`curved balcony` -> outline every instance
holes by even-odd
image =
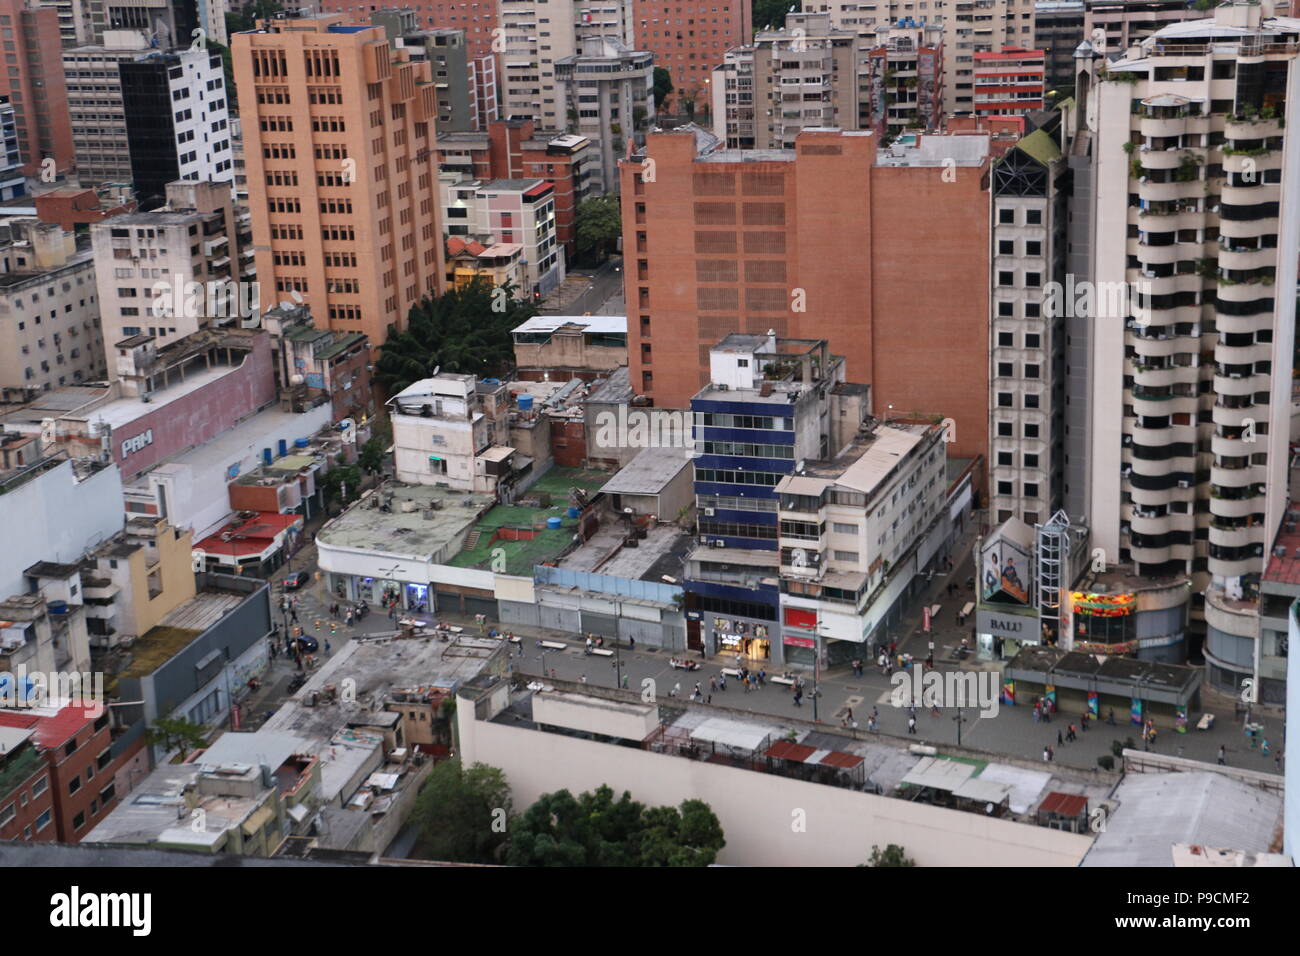
[[[1263,170],[1280,168],[1282,161],[1282,150],[1273,150],[1268,152],[1255,155],[1249,155],[1242,153],[1225,154],[1223,158],[1223,170],[1225,174],[1257,174]],[[1238,137],[1243,140],[1248,137]]]
[[[1134,364],[1140,364],[1143,358],[1158,359],[1189,351],[1187,337],[1170,335],[1164,338],[1153,338],[1132,334],[1126,338],[1126,344],[1132,345],[1136,353],[1133,359]]]
[[[1135,389],[1152,389],[1179,384],[1195,385],[1198,377],[1197,369],[1193,367],[1159,367],[1143,365],[1141,355],[1133,360],[1133,380]]]
[[[1219,283],[1216,298],[1221,302],[1246,303],[1255,302],[1259,300],[1271,299],[1275,297],[1275,284],[1270,284],[1262,281],[1251,282]]]
[[[1175,263],[1187,257],[1187,251],[1180,243],[1149,244],[1138,238],[1128,240],[1128,252],[1144,264],[1160,265]]]
[[[1152,391],[1134,388],[1130,391],[1134,412],[1139,415],[1146,416],[1150,415],[1195,414],[1197,406],[1197,396],[1174,395],[1170,389]]]
[[[1233,333],[1221,332],[1219,339],[1215,346],[1214,355],[1215,362],[1220,365],[1241,365],[1270,360],[1272,344],[1255,342],[1245,345],[1231,345],[1224,341],[1224,336]]]
[[[1239,376],[1218,374],[1213,377],[1215,392],[1221,395],[1243,396],[1252,395],[1256,392],[1268,390],[1269,386],[1268,376],[1253,374]]]
[[[1225,183],[1221,192],[1221,205],[1250,206],[1266,202],[1278,202],[1280,197],[1280,184],[1273,184],[1258,182],[1251,185],[1233,186]]]
[[[1265,528],[1262,522],[1257,524],[1237,527],[1225,527],[1212,519],[1209,530],[1209,540],[1211,545],[1228,548],[1240,548],[1263,543],[1265,539]]]
[[[1207,568],[1211,575],[1226,577],[1236,577],[1260,571],[1262,567],[1263,557],[1251,557],[1232,559],[1226,559],[1209,556],[1207,560]]]
[[[1186,181],[1154,182],[1144,177],[1145,181],[1138,181],[1138,194],[1141,199],[1150,202],[1167,202],[1182,199],[1194,199],[1203,198],[1205,194],[1204,184],[1198,179]]]
[[[1261,450],[1258,438],[1254,441],[1248,441],[1241,438],[1233,438],[1215,435],[1211,439],[1211,452],[1216,456],[1239,457],[1248,456],[1257,451]]]
[[[1263,494],[1239,499],[1215,497],[1212,492],[1210,503],[1210,513],[1212,517],[1241,518],[1246,518],[1253,514],[1257,514],[1264,506],[1265,498]]]
[[[1159,478],[1182,472],[1189,471],[1191,456],[1171,456],[1163,459],[1150,459],[1133,457],[1124,459],[1124,463],[1132,468],[1131,474],[1153,478]]]
[[[1268,119],[1242,120],[1229,118],[1225,123],[1224,132],[1226,139],[1235,141],[1260,140],[1270,137],[1284,135],[1280,119]]]
[[[1139,119],[1139,131],[1144,139],[1148,140],[1182,136],[1188,131],[1188,116],[1167,117],[1148,117],[1144,116]],[[1157,152],[1155,149],[1149,152]]]
[[[1159,515],[1143,511],[1135,507],[1131,513],[1130,525],[1132,533],[1146,535],[1163,535],[1174,530],[1178,530],[1176,518],[1185,517],[1167,514]]]
[[[1249,465],[1228,467],[1212,464],[1210,470],[1210,480],[1212,485],[1220,487],[1241,487],[1252,486],[1262,478],[1256,472],[1263,469],[1259,466],[1253,466]]]
[[[1212,410],[1212,420],[1217,426],[1234,427],[1243,426],[1246,419],[1259,420],[1261,411],[1267,410],[1254,407],[1253,405],[1241,408],[1233,408],[1215,404]]]
[[[1249,270],[1276,266],[1277,252],[1276,248],[1243,249],[1235,250],[1221,247],[1218,256],[1218,264],[1219,268],[1232,271]]]

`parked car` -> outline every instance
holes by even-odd
[[[319,648],[319,642],[315,638],[308,635],[303,635],[296,639],[297,645],[300,652],[310,654],[318,653]]]
[[[287,591],[292,591],[297,590],[306,585],[310,579],[310,574],[305,571],[299,571],[282,580],[281,584],[283,589]]]

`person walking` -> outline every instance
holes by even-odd
[[[1058,746],[1063,745],[1064,741],[1062,731],[1058,729]]]
[[[1067,742],[1074,742],[1076,739],[1075,725],[1072,723],[1067,726],[1066,738]]]
[[[908,735],[916,735],[916,721],[914,716],[909,716],[908,723]]]
[[[324,647],[326,656],[329,656],[331,652],[331,643],[327,638],[324,643]]]
[[[580,677],[579,682],[583,684],[587,684],[587,677],[584,672]]]
[[[802,689],[796,689],[794,695],[794,705],[797,707],[801,707]]]
[[[1221,745],[1218,750],[1217,761],[1218,765],[1226,766],[1226,749],[1224,745]]]
[[[681,686],[679,681],[674,686],[673,690],[670,694],[671,697],[679,697]]]
[[[1048,747],[1044,747],[1043,754],[1043,762],[1050,762],[1050,751]]]
[[[709,679],[709,688],[711,693],[717,690],[717,680],[716,676],[711,676]]]

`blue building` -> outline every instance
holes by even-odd
[[[848,441],[867,411],[867,387],[844,385],[844,359],[829,354],[825,340],[779,339],[774,335],[732,333],[710,351],[710,384],[692,398],[696,505],[698,510],[698,544],[686,558],[687,646],[710,653],[738,653],[757,661],[781,658],[773,643],[779,634],[780,569],[777,484],[804,459],[825,458],[839,440]],[[854,406],[842,416],[831,413],[841,402]],[[853,424],[840,436],[841,421]]]

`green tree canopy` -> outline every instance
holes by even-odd
[[[718,851],[725,845],[722,829],[711,809],[699,800],[685,800],[679,809],[671,807],[646,808],[625,791],[617,801],[611,788],[604,784],[594,792],[586,792],[575,798],[567,789],[543,795],[513,823],[508,862],[515,866],[705,866],[714,862]]]
[[[374,378],[392,396],[439,369],[445,372],[469,373],[486,376],[503,370],[513,357],[511,330],[539,312],[534,302],[514,298],[513,285],[494,288],[488,280],[477,276],[472,283],[459,290],[452,289],[437,297],[426,297],[410,311],[406,328],[400,331],[390,325],[387,339],[381,346]]]
[[[755,30],[772,29],[784,29],[786,14],[792,10],[798,12],[802,10],[801,0],[753,0],[753,24]]]
[[[442,762],[434,767],[418,795],[412,818],[419,831],[416,852],[418,858],[463,863],[499,863],[508,835],[508,824],[511,808],[508,784],[501,770],[477,762],[465,769],[459,759]]]
[[[206,734],[203,727],[182,718],[161,717],[146,731],[150,743],[161,746],[166,752],[178,748],[195,749],[207,746]]]
[[[915,861],[907,857],[902,846],[890,843],[883,851],[878,847],[873,845],[870,860],[867,865],[871,867],[916,867]]]
[[[361,469],[356,465],[341,465],[333,468],[326,473],[322,481],[322,487],[326,503],[339,499],[343,505],[358,498],[363,475]]]
[[[622,232],[621,213],[618,197],[606,195],[587,199],[579,204],[575,218],[576,260],[587,263],[608,258]]]
[[[655,67],[653,74],[653,94],[656,111],[660,111],[667,98],[674,90],[670,71],[663,67]]]

